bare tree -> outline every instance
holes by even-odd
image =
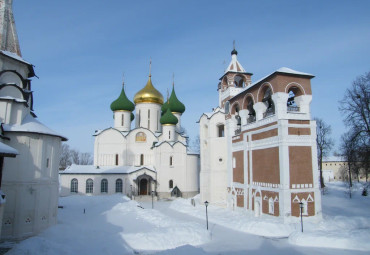
[[[355,145],[354,150],[354,154],[357,158],[357,161],[353,170],[357,175],[358,179],[361,171],[366,175],[366,182],[367,180],[369,171],[370,159],[370,72],[368,72],[363,75],[356,78],[353,82],[351,88],[347,89],[343,98],[340,102],[339,110],[345,115],[344,121],[351,131],[346,136],[353,140],[346,142]]]
[[[354,133],[348,132],[341,136],[341,143],[340,147],[341,149],[342,155],[347,162],[348,177],[349,183],[349,193],[351,199],[352,177],[352,173],[358,160],[356,157],[356,139],[353,138],[357,135]]]
[[[71,149],[70,152],[71,156],[71,160],[73,164],[79,165],[80,163],[80,155],[79,151],[75,150],[76,149]]]
[[[68,144],[64,143],[62,143],[61,148],[60,162],[59,167],[62,171],[63,170],[72,164],[71,159],[70,148]]]
[[[327,156],[331,150],[334,144],[334,140],[330,137],[331,133],[331,126],[325,123],[322,119],[318,118],[315,118],[317,126],[316,127],[316,132],[317,138],[316,136],[317,149],[318,165],[320,173],[320,180],[321,188],[325,187],[322,171],[322,163],[323,157]]]
[[[80,159],[80,165],[91,165],[93,163],[93,159],[91,154],[89,153],[80,153],[79,157]]]
[[[193,140],[191,144],[191,148],[194,152],[199,153],[200,153],[200,137],[198,134],[195,138],[195,140]]]
[[[339,110],[345,114],[345,122],[353,131],[353,137],[355,138],[360,135],[368,138],[367,143],[370,135],[370,72],[363,75],[358,77],[352,84],[351,88],[347,89],[343,98],[340,102]]]

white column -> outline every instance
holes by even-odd
[[[310,119],[310,104],[312,100],[312,95],[304,95],[296,97],[295,96],[295,101],[297,105],[300,109],[300,112],[303,113],[309,114],[308,118],[309,117]]]
[[[287,101],[289,96],[287,93],[277,92],[272,95],[272,99],[274,103],[275,107],[275,115],[276,115],[278,119],[285,119],[287,114]]]
[[[253,105],[253,107],[256,113],[256,121],[263,119],[263,113],[266,111],[267,107],[264,102],[258,102]]]

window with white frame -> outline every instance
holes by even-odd
[[[107,193],[108,191],[108,183],[107,179],[103,179],[101,182],[101,193]]]
[[[86,182],[86,193],[93,193],[93,181],[92,179],[88,179]]]
[[[78,193],[78,180],[75,178],[71,180],[71,190],[70,188],[71,193]]]

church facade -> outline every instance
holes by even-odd
[[[310,105],[312,99],[311,82],[313,75],[286,68],[280,68],[256,82],[252,82],[252,74],[246,71],[237,59],[237,52],[235,48],[231,53],[232,59],[227,69],[220,79],[218,86],[219,99],[218,106],[212,112],[203,114],[199,120],[200,128],[201,169],[200,182],[200,192],[202,201],[207,201],[234,209],[239,209],[251,211],[257,216],[264,214],[281,217],[287,220],[300,216],[300,205],[304,216],[321,216],[321,198],[317,173],[316,126],[315,121],[311,120]]]
[[[1,130],[0,134],[1,184],[1,205],[4,209],[1,228],[1,240],[19,240],[36,234],[57,222],[58,196],[58,172],[61,141],[66,141],[67,139],[47,127],[36,119],[36,115],[33,108],[33,92],[31,88],[31,78],[35,76],[33,65],[23,60],[21,53],[12,12],[12,0],[0,0],[0,114]],[[3,157],[5,148],[5,157]]]
[[[136,93],[133,104],[127,97],[123,85],[120,96],[110,105],[114,118],[114,126],[109,128],[95,132],[94,159],[94,165],[88,166],[81,166],[73,165],[60,173],[61,195],[65,196],[73,194],[88,194],[95,195],[121,193],[131,196],[144,196],[152,194],[160,198],[165,198],[173,196],[191,197],[199,193],[199,154],[195,154],[188,151],[187,136],[182,132],[181,123],[181,116],[185,110],[185,106],[178,100],[173,83],[171,96],[164,102],[162,94],[152,85],[151,74],[143,89]],[[133,121],[135,128],[130,128]]]

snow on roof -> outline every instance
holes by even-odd
[[[77,165],[73,164],[67,168],[63,171],[58,172],[61,174],[127,174],[135,172],[144,169],[146,169],[150,171],[156,172],[155,168],[152,166],[105,166],[83,165]]]
[[[30,63],[26,61],[22,58],[16,54],[11,52],[7,51],[0,50],[1,53],[7,56],[19,61],[24,63],[28,65],[33,65],[31,64]]]
[[[275,71],[278,72],[292,74],[300,75],[315,76],[313,75],[308,73],[300,72],[286,67],[282,67],[277,70]]]
[[[14,101],[22,103],[27,102],[26,100],[12,97],[10,96],[2,96],[1,98],[0,96],[0,101],[1,99],[10,100],[14,100]]]
[[[219,108],[221,107],[218,107],[214,108],[212,112],[205,113],[201,114],[204,115],[209,119],[215,114],[219,112],[224,113],[225,113],[224,109]],[[200,119],[202,117],[201,115]]]
[[[161,145],[162,144],[167,143],[171,146],[173,147],[176,143],[180,143],[184,145],[185,146],[187,145],[181,141],[170,142],[168,141],[160,141],[162,142],[158,142],[152,145],[155,147],[157,147]]]
[[[343,158],[345,157],[340,156],[330,156],[326,157],[323,157],[323,162],[344,162],[347,161]]]
[[[15,125],[3,124],[4,131],[11,132],[24,132],[37,133],[50,135],[54,136],[61,137],[63,141],[69,140],[65,137],[57,133],[44,125],[29,114],[27,114],[20,125]]]
[[[19,154],[17,150],[1,142],[0,143],[0,154],[12,156],[18,155]]]

